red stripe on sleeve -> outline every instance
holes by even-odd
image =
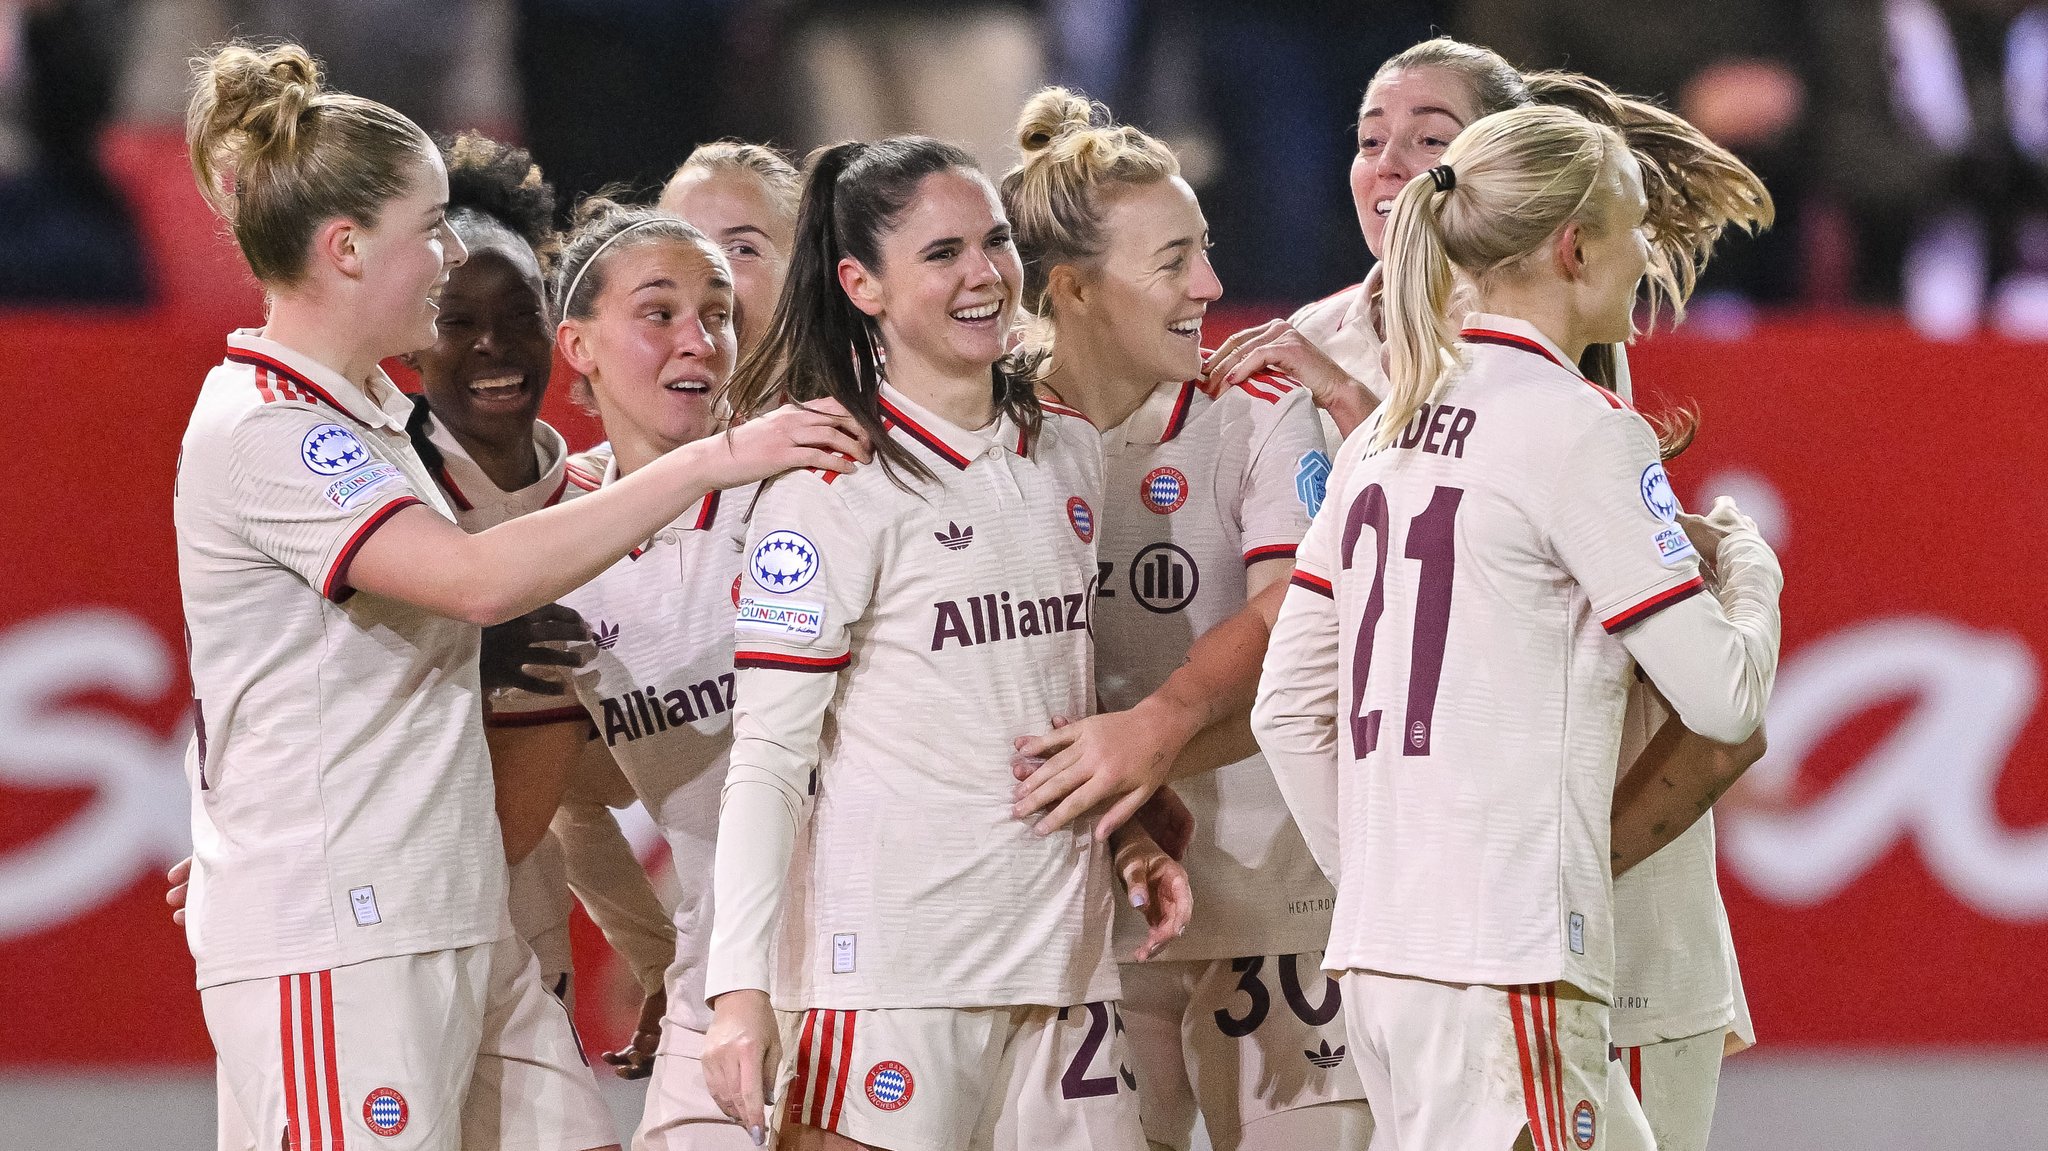
[[[1333,586],[1329,580],[1297,567],[1290,579],[1290,583],[1328,598],[1334,598]]]
[[[854,1027],[858,1012],[849,1010],[846,1014],[839,1061],[842,1070],[834,1090],[830,1112],[825,1126],[826,1130],[836,1132],[841,1115],[848,1082],[853,1071],[853,1053]]]
[[[1656,593],[1604,620],[1602,626],[1609,634],[1614,634],[1640,623],[1661,611],[1702,591],[1704,587],[1703,580],[1697,576],[1687,582]]]
[[[291,975],[278,977],[280,1000],[280,1035],[284,1093],[287,1115],[287,1151],[300,1151],[302,1143],[296,1076],[297,1053],[292,1008]]]
[[[850,652],[836,657],[807,657],[768,652],[740,650],[735,653],[734,664],[736,668],[762,668],[791,671],[824,673],[842,670],[850,665]]]
[[[317,975],[320,991],[320,1003],[324,1032],[324,1052],[326,1064],[326,1083],[330,1113],[331,1131],[334,1151],[344,1151],[344,1133],[343,1114],[339,1092],[337,1046],[331,977],[331,971],[322,970]]]
[[[1244,562],[1246,566],[1270,559],[1293,559],[1297,554],[1297,544],[1275,544],[1252,549],[1244,553]]]
[[[495,712],[487,711],[484,717],[484,723],[487,728],[518,728],[540,726],[565,722],[580,722],[590,718],[588,713],[582,706],[552,708],[534,711]]]
[[[332,601],[339,603],[350,590],[345,583],[348,566],[371,534],[397,512],[407,506],[422,503],[416,496],[406,495],[394,499],[374,512],[357,529],[338,554],[322,584],[321,594]]]

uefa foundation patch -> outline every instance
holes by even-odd
[[[390,1087],[381,1087],[374,1090],[366,1097],[363,1107],[364,1121],[374,1134],[387,1137],[401,1133],[407,1125],[409,1112],[406,1102],[400,1093]]]
[[[1572,1136],[1577,1147],[1584,1151],[1589,1151],[1594,1146],[1596,1137],[1596,1115],[1594,1105],[1583,1099],[1575,1107],[1572,1116]]]
[[[865,1093],[870,1103],[879,1110],[890,1112],[900,1109],[909,1102],[914,1091],[914,1081],[909,1071],[903,1064],[893,1061],[881,1061],[872,1067],[865,1080]]]

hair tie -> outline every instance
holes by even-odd
[[[1428,170],[1426,174],[1432,181],[1437,192],[1450,192],[1456,187],[1456,173],[1450,165],[1439,165]]]
[[[578,269],[561,301],[562,317],[568,318],[575,294],[585,273],[598,259],[607,248],[622,237],[639,228],[663,222],[670,218],[659,215],[652,215],[623,227],[601,242]]]

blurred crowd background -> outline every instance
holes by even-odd
[[[1369,265],[1345,186],[1358,102],[1373,69],[1392,53],[1439,30],[1495,48],[1522,67],[1571,66],[1635,94],[1658,96],[1757,167],[1777,195],[1781,222],[1768,236],[1730,244],[1702,289],[1717,306],[1901,308],[1924,334],[1952,339],[1983,330],[2048,340],[2048,3],[2005,0],[1048,0],[88,0],[0,0],[0,302],[147,301],[151,268],[121,191],[98,160],[104,131],[179,125],[192,53],[234,32],[296,38],[324,59],[335,85],[393,104],[432,130],[471,127],[527,143],[566,198],[621,180],[652,189],[695,143],[727,136],[773,141],[795,152],[838,139],[918,130],[967,143],[993,171],[1009,164],[1011,122],[1025,95],[1047,80],[1075,85],[1176,146],[1212,220],[1218,268],[1235,303],[1305,301],[1357,279]]]

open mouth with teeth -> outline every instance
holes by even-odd
[[[1374,208],[1374,212],[1379,216],[1384,218],[1390,215],[1393,204],[1393,198],[1385,198],[1375,203]]]
[[[672,393],[692,395],[708,394],[711,390],[709,381],[694,379],[678,379],[662,383],[663,389]]]
[[[527,374],[508,373],[471,380],[465,385],[472,404],[480,408],[509,410],[523,408],[530,398],[531,390]]]
[[[974,325],[992,324],[1001,313],[1004,301],[998,299],[979,305],[956,309],[949,313],[950,317],[956,321]]]
[[[1167,329],[1177,336],[1194,341],[1199,341],[1201,333],[1202,319],[1201,315],[1168,322]]]

